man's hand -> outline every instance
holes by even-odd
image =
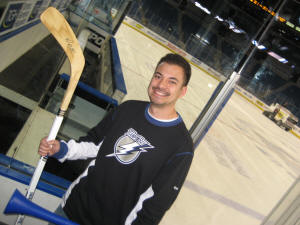
[[[42,139],[40,143],[38,153],[42,156],[51,156],[58,152],[60,149],[60,142],[57,140],[53,140],[47,141],[47,137],[46,137]]]

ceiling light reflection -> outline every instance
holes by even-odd
[[[206,13],[210,15],[211,13],[207,8],[203,7],[200,3],[196,2],[195,1],[195,6],[196,6]]]

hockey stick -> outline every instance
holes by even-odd
[[[47,28],[50,32],[55,38],[61,46],[66,54],[70,62],[71,68],[71,73],[69,83],[63,99],[59,110],[53,123],[47,140],[54,140],[56,137],[63,120],[63,117],[68,107],[82,72],[84,67],[85,61],[83,54],[77,39],[73,31],[64,17],[59,11],[52,7],[48,7],[41,15],[40,18],[42,22]],[[48,157],[41,157],[39,161],[29,185],[26,195],[26,199],[32,200],[35,191],[39,180]],[[19,215],[15,224],[22,224],[25,215]]]

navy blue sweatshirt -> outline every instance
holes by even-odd
[[[81,159],[94,158],[84,173],[76,180],[72,184],[64,197],[62,205],[65,212],[71,220],[83,225],[118,225],[122,224],[143,225],[158,224],[164,214],[170,207],[176,198],[182,186],[191,164],[193,156],[193,146],[191,138],[180,116],[176,119],[171,121],[161,121],[151,117],[148,111],[149,103],[140,101],[127,101],[111,112],[95,127],[90,131],[86,137],[81,138],[78,142],[71,140],[67,143],[61,141],[61,150],[56,156],[60,161]]]

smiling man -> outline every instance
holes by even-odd
[[[63,141],[46,141],[46,138],[42,139],[39,150],[40,154],[55,157],[60,161],[81,159],[94,158],[81,176],[73,182],[64,196],[62,203],[56,212],[80,224],[115,225],[148,225],[158,224],[165,213],[171,206],[175,200],[182,186],[191,164],[193,156],[193,146],[191,138],[180,115],[176,112],[175,105],[177,100],[185,95],[191,74],[190,64],[182,56],[175,54],[167,54],[158,63],[148,88],[150,102],[138,101],[133,100],[122,103],[118,108],[111,112],[95,127],[86,136],[77,141],[71,140],[67,143]]]

